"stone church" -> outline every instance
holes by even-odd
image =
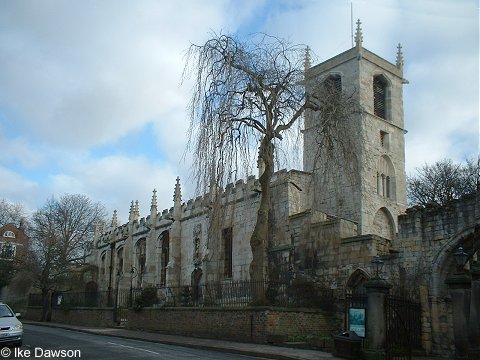
[[[406,193],[403,86],[408,83],[403,74],[404,62],[400,44],[393,64],[363,47],[361,30],[359,22],[353,48],[312,67],[307,54],[305,64],[305,85],[308,90],[325,81],[332,81],[345,93],[352,94],[362,110],[345,129],[355,156],[354,173],[350,167],[322,156],[317,129],[321,120],[316,113],[306,113],[304,123],[303,170],[277,170],[271,183],[273,225],[267,251],[271,274],[285,269],[298,275],[306,276],[341,294],[360,291],[364,282],[373,276],[372,260],[377,255],[384,261],[381,275],[393,285],[392,291],[410,295],[422,303],[422,338],[425,349],[437,351],[450,345],[452,316],[448,290],[445,280],[454,270],[454,253],[461,243],[471,261],[476,260],[476,251],[480,248],[478,198],[474,196],[460,200],[447,208],[407,208]],[[149,214],[140,218],[138,202],[132,202],[128,223],[118,224],[115,211],[110,227],[98,232],[90,263],[98,269],[94,278],[99,290],[153,286],[162,287],[243,280],[249,280],[249,268],[252,258],[249,241],[256,219],[256,212],[261,195],[256,177],[252,176],[222,188],[223,214],[223,228],[217,236],[209,236],[208,227],[210,216],[208,195],[182,201],[180,178],[173,185],[173,207],[159,212],[154,189]]]

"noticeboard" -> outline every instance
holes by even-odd
[[[363,308],[349,308],[349,331],[354,331],[357,335],[361,337],[365,337],[365,309]]]

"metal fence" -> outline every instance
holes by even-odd
[[[245,307],[255,305],[266,305],[282,307],[307,307],[329,309],[335,302],[332,289],[315,289],[313,284],[299,283],[287,283],[263,281],[229,281],[225,282],[208,283],[195,286],[190,285],[174,287],[149,287],[141,289],[128,289],[92,292],[55,292],[52,296],[52,307],[105,307],[121,305],[131,307],[147,307],[151,306],[160,307],[166,306],[173,307],[183,306],[206,307],[210,306],[217,307]],[[41,294],[29,294],[29,306],[42,306],[42,299]],[[265,301],[261,303],[254,303],[256,293],[265,293]]]
[[[333,297],[333,291],[326,289],[319,291],[312,291],[310,287],[306,288],[297,284],[262,281],[230,281],[226,282],[208,283],[196,286],[163,287],[146,289],[134,289],[132,293],[132,303],[140,305],[143,303],[147,306],[192,306],[239,307],[245,307],[255,305],[265,305],[287,307],[310,307],[325,308],[334,304]],[[255,293],[265,293],[265,303],[254,304]]]
[[[52,307],[62,307],[66,308],[81,307],[108,307],[113,305],[114,292],[102,291],[95,292],[53,292],[51,295],[51,303]],[[28,303],[29,306],[42,306],[44,301],[41,294],[37,293],[29,294]]]

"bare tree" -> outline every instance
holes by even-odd
[[[197,182],[197,189],[201,192],[215,191],[216,187],[222,187],[241,171],[244,175],[249,173],[253,167],[251,163],[256,160],[260,171],[259,181],[261,193],[261,198],[256,221],[250,242],[253,259],[250,265],[250,278],[254,281],[263,281],[266,275],[265,248],[267,244],[270,216],[270,184],[274,169],[274,161],[281,142],[285,140],[293,130],[300,130],[302,117],[306,109],[314,111],[333,111],[334,107],[328,106],[316,92],[306,93],[303,84],[305,46],[291,45],[285,41],[265,35],[257,35],[252,42],[245,43],[231,36],[223,35],[215,35],[202,46],[194,45],[189,48],[185,77],[193,70],[195,83],[191,104],[191,121],[188,149],[192,151],[194,156],[193,175]],[[262,302],[264,294],[259,293],[254,302]]]
[[[0,199],[0,227],[9,224],[13,224],[18,227],[25,227],[28,223],[26,212],[21,204],[17,204],[11,203],[5,199]]]
[[[408,198],[411,206],[416,205],[429,206],[433,205],[442,206],[465,195],[478,191],[480,175],[480,158],[475,159],[468,159],[465,164],[455,164],[449,159],[444,159],[439,161],[432,165],[425,164],[422,168],[417,168],[417,173],[407,179],[408,185]]]
[[[103,205],[93,202],[87,197],[83,195],[64,195],[59,199],[49,198],[43,207],[34,213],[32,221],[32,256],[30,265],[34,275],[34,286],[42,290],[42,295],[45,306],[42,320],[45,320],[48,308],[48,295],[50,290],[54,290],[58,285],[72,270],[73,266],[83,264],[85,259],[92,247],[94,236],[95,227],[97,223],[104,221],[106,214]]]

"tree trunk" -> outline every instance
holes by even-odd
[[[263,137],[259,151],[259,161],[264,163],[264,171],[260,176],[259,180],[261,188],[261,196],[260,205],[258,210],[256,223],[250,240],[250,244],[252,253],[252,260],[250,266],[250,278],[252,282],[252,301],[254,305],[264,305],[268,303],[265,294],[265,283],[268,273],[265,262],[266,254],[266,245],[268,242],[269,218],[270,208],[270,183],[273,172],[273,145],[268,137]]]
[[[51,305],[52,295],[50,290],[44,288],[43,290],[42,288],[42,311],[41,320],[42,322],[51,320]]]

